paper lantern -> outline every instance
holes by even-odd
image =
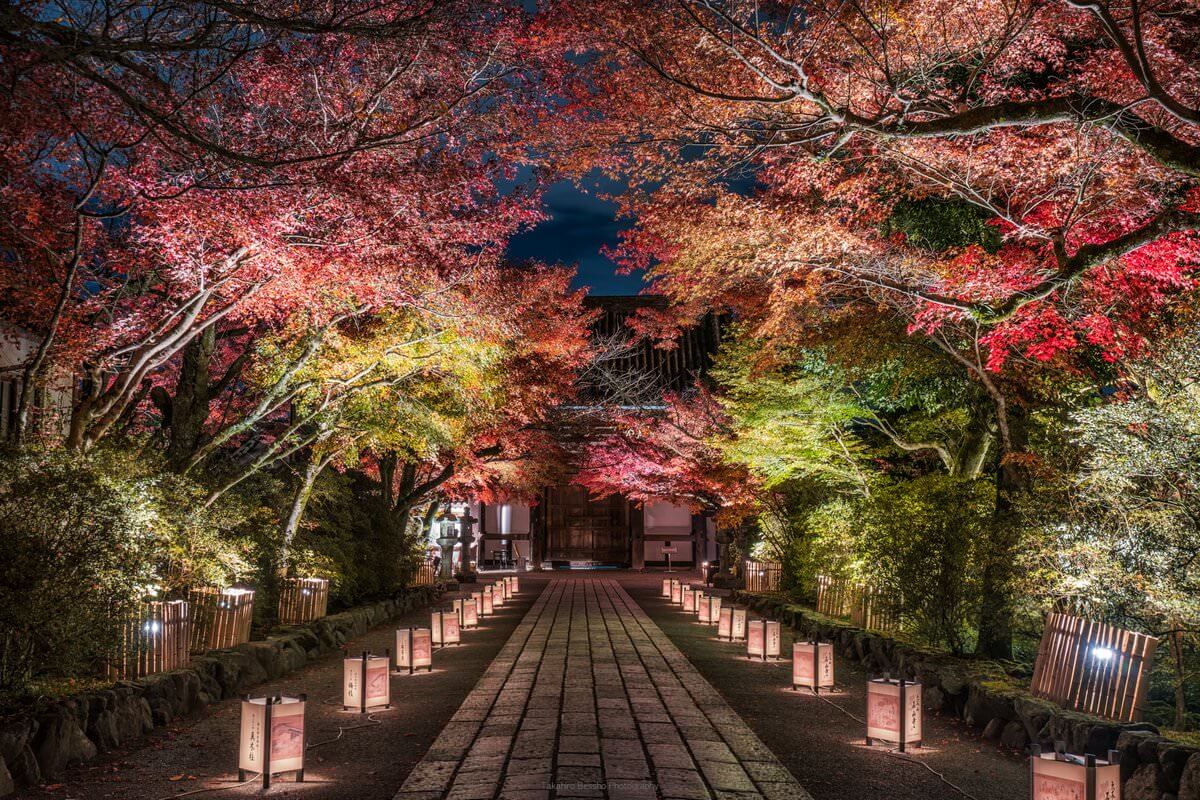
[[[437,646],[445,647],[451,645],[458,645],[461,639],[458,615],[452,610],[438,610],[431,613],[431,623],[432,643]]]
[[[365,651],[359,656],[344,656],[343,685],[343,710],[356,709],[365,714],[371,708],[390,707],[390,651],[385,651],[385,656],[375,656]]]
[[[746,621],[747,613],[745,609],[738,608],[731,606],[723,606],[720,610],[718,620],[718,638],[726,639],[730,641],[739,641],[745,638],[746,632]]]
[[[520,592],[519,585],[519,577],[514,575],[515,576],[509,576],[505,579],[510,585],[511,591],[511,595],[515,595]]]
[[[909,682],[903,679],[895,681],[886,677],[867,681],[867,744],[877,742],[897,745],[902,753],[908,745],[920,746],[922,737],[922,685],[918,682]]]
[[[396,630],[396,668],[397,672],[406,671],[411,675],[418,669],[424,669],[432,671],[432,630],[425,628],[406,628]]]
[[[477,620],[484,616],[483,591],[471,592],[471,599],[476,608],[476,612]]]
[[[304,781],[305,729],[305,711],[306,695],[301,694],[294,696],[242,697],[238,778],[241,783],[247,781],[247,773],[260,772],[263,789],[269,788],[272,775],[285,772],[294,772],[297,783]]]
[[[1121,794],[1119,751],[1109,751],[1108,760],[1101,760],[1093,755],[1079,756],[1065,754],[1058,752],[1043,754],[1036,746],[1030,760],[1032,800],[1120,800]]]
[[[698,592],[688,585],[681,588],[681,596],[682,610],[686,613],[695,613],[696,609],[696,600]]]
[[[460,629],[475,629],[478,625],[478,616],[477,605],[473,596],[468,598],[458,599],[454,601],[455,609],[458,614]]]
[[[505,603],[506,597],[505,599],[504,581],[496,581],[493,585],[493,590],[492,595],[494,608],[501,608]]]
[[[513,595],[513,588],[508,576],[502,578],[499,583],[506,601],[512,599]]]
[[[482,616],[490,616],[495,613],[494,594],[494,587],[488,584],[482,591]]]
[[[671,593],[670,598],[672,604],[678,605],[682,603],[682,592],[683,588],[679,580],[671,579]]]
[[[781,651],[781,644],[780,623],[774,620],[756,619],[749,622],[747,628],[747,653],[750,658],[758,657],[765,661],[771,658],[779,658]]]
[[[716,596],[710,596],[701,594],[698,599],[697,612],[699,623],[708,625],[717,624],[720,618],[722,606],[721,598]]]
[[[672,582],[671,579],[662,579],[662,597],[670,599],[671,594],[671,586]]]
[[[834,689],[834,659],[833,646],[830,642],[794,642],[793,647],[793,675],[792,679],[793,689],[807,688],[818,694],[821,689]]]

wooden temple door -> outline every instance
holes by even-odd
[[[548,489],[546,507],[547,541],[546,560],[626,564],[629,560],[630,532],[629,504],[624,498],[617,496],[595,500],[589,497],[587,490],[575,485]]]

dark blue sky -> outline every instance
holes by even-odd
[[[582,190],[566,180],[550,185],[543,198],[549,218],[535,228],[516,237],[510,243],[507,256],[514,261],[533,259],[553,264],[579,265],[574,285],[589,288],[591,294],[624,295],[638,294],[643,285],[640,275],[616,275],[617,265],[600,252],[602,247],[617,244],[619,231],[628,224],[616,220],[616,204],[602,199],[595,194],[615,187],[606,186],[602,189],[589,184]]]

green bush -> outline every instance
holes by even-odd
[[[0,570],[0,692],[12,696],[28,690],[34,681],[62,676],[97,674],[115,642],[120,624],[147,595],[167,596],[190,585],[224,584],[246,569],[245,546],[220,527],[245,522],[244,510],[232,504],[204,510],[202,488],[162,470],[159,463],[127,452],[104,449],[85,457],[58,450],[0,457]]]
[[[881,487],[859,505],[858,550],[865,578],[891,598],[911,632],[932,644],[949,647],[955,653],[967,652],[973,640],[980,593],[980,578],[988,544],[995,489],[988,481],[962,481],[939,475],[930,475]]]

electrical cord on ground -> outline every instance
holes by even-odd
[[[886,750],[885,754],[906,762],[921,766],[936,777],[942,782],[969,800],[980,800],[961,787],[947,779],[944,774],[935,770],[926,763],[895,750]],[[822,695],[816,694],[814,696],[833,707],[860,724],[866,725],[865,721]]]
[[[242,787],[258,779],[259,776],[255,776],[242,781],[226,786],[216,786],[197,789],[170,795],[156,800],[174,800],[177,798],[185,797],[205,793],[235,789]]]

